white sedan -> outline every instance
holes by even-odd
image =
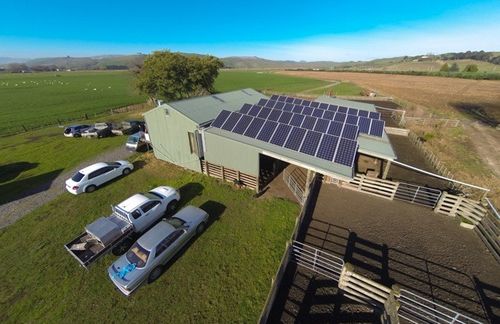
[[[101,185],[109,181],[122,175],[128,175],[133,169],[133,164],[127,161],[120,160],[113,162],[104,162],[96,163],[81,170],[74,174],[73,177],[66,181],[66,189],[71,193],[76,195],[85,192],[89,193],[94,191]]]

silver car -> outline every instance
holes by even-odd
[[[108,274],[111,280],[122,293],[128,296],[135,290],[147,279],[150,283],[158,278],[162,273],[165,264],[170,260],[194,237],[202,233],[207,225],[209,215],[202,209],[192,206],[187,206],[181,210],[169,219],[165,219],[156,225],[138,239],[132,246],[127,253],[114,262],[108,269]]]

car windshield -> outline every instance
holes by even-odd
[[[118,162],[108,162],[106,164],[109,166],[117,167],[122,165]]]
[[[134,264],[135,263],[137,268],[142,268],[146,265],[150,252],[145,249],[136,242],[127,253],[126,256],[127,260],[132,264]]]
[[[171,218],[166,221],[176,229],[182,227],[184,224],[186,222],[181,219],[174,217]]]
[[[76,182],[80,182],[84,176],[85,175],[79,172],[77,172],[71,179]]]
[[[148,193],[143,193],[141,194],[149,198],[150,199],[154,200],[160,198],[160,199],[164,199],[164,197],[157,193],[153,192],[146,192]]]
[[[127,141],[127,143],[134,144],[135,144],[139,141],[139,137],[137,136],[130,136]]]

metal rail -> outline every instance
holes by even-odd
[[[297,241],[293,241],[291,252],[292,260],[299,265],[325,276],[326,277],[338,281],[344,265],[343,259],[330,253],[325,252],[314,247]]]
[[[293,177],[292,175],[288,173],[285,168],[285,170],[283,170],[283,179],[285,183],[302,206],[305,204],[306,197],[304,197],[304,191]]]
[[[425,187],[420,186],[402,182],[400,182],[393,198],[400,200],[433,208],[436,206],[441,196],[441,191],[437,189]]]

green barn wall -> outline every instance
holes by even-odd
[[[197,128],[197,124],[167,105],[163,105],[147,112],[144,114],[153,148],[156,158],[169,162],[194,171],[201,172],[201,167],[199,159],[197,155],[190,152],[190,147],[189,143],[188,132],[194,132]],[[168,114],[164,111],[168,108]]]
[[[259,150],[252,146],[213,134],[205,132],[204,134],[205,140],[205,160],[211,163],[224,166],[224,167],[236,170],[254,176],[258,177],[259,173]]]

